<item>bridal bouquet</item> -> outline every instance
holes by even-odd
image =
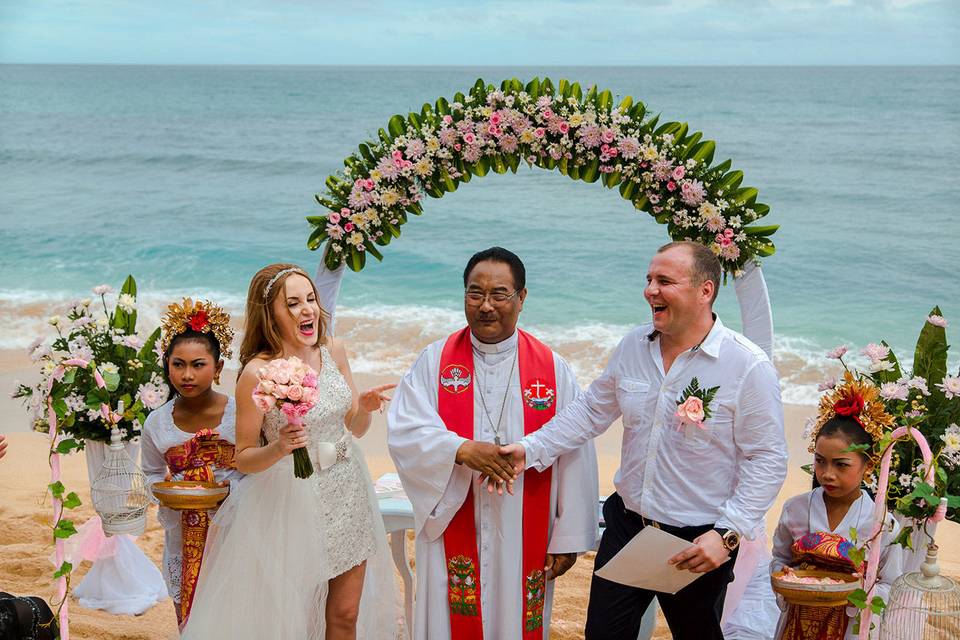
[[[287,359],[274,359],[260,369],[257,374],[259,381],[253,392],[253,399],[257,407],[264,413],[276,407],[286,418],[289,424],[301,426],[303,417],[315,404],[318,396],[316,371],[297,357],[291,357]],[[313,474],[314,470],[305,446],[293,451],[295,477],[300,478],[308,478]]]
[[[81,448],[83,439],[110,442],[110,425],[104,418],[102,407],[116,406],[119,400],[125,408],[117,426],[127,440],[137,436],[147,415],[167,401],[169,393],[155,347],[161,330],[157,328],[144,339],[137,332],[137,315],[136,284],[132,276],[128,276],[111,311],[106,304],[114,289],[104,284],[92,289],[99,301],[87,299],[72,302],[64,314],[50,317],[48,322],[55,334],[50,338],[38,337],[29,348],[30,358],[41,367],[41,380],[34,386],[18,385],[12,397],[22,398],[33,412],[33,430],[49,432],[48,402],[55,411],[59,432],[74,439],[62,447]]]

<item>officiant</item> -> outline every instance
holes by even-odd
[[[539,471],[517,476],[510,462],[499,454],[499,447],[533,432],[581,393],[568,363],[533,336],[516,328],[527,294],[524,265],[514,253],[496,246],[471,256],[464,271],[464,310],[468,326],[428,346],[398,385],[388,413],[388,446],[405,490],[412,503],[415,517],[417,586],[413,637],[418,640],[466,639],[547,640],[554,580],[573,565],[579,553],[594,549],[597,537],[597,462],[592,442],[559,457]],[[483,474],[500,482],[501,491],[509,481],[510,492],[498,497],[479,482]]]

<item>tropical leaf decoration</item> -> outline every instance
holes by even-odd
[[[498,88],[479,79],[466,95],[458,92],[451,101],[442,97],[405,116],[395,114],[373,140],[364,141],[344,162],[344,170],[325,179],[326,191],[315,198],[326,213],[306,218],[313,227],[307,247],[317,249],[327,242],[326,265],[332,269],[345,262],[355,272],[365,267],[367,254],[382,261],[381,248],[397,238],[410,215],[421,215],[423,195],[439,198],[489,171],[516,173],[521,163],[560,172],[572,179],[616,189],[636,210],[646,212],[666,227],[672,240],[695,240],[711,248],[721,261],[725,274],[737,275],[745,264],[775,253],[771,237],[779,226],[754,224],[769,213],[769,206],[758,202],[758,189],[742,185],[743,172],[732,169],[731,159],[713,164],[716,144],[680,121],[660,122],[660,116],[648,113],[645,105],[627,96],[615,104],[612,92],[592,87],[585,93],[578,83],[535,78],[526,84],[515,78],[503,81]]]

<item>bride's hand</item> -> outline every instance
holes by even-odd
[[[304,447],[308,444],[308,438],[305,428],[301,425],[288,424],[280,428],[278,442],[281,450],[284,456],[291,454],[295,450]]]
[[[387,384],[371,388],[359,394],[358,400],[360,409],[368,413],[378,411],[382,412],[384,404],[392,399],[384,392],[395,388],[397,384]]]

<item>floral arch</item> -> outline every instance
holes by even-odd
[[[345,170],[326,178],[326,192],[315,197],[328,213],[307,218],[313,229],[307,245],[313,250],[328,242],[325,264],[331,271],[344,263],[355,272],[364,268],[368,254],[382,261],[381,248],[399,236],[410,214],[421,215],[423,194],[437,199],[487,172],[516,172],[521,163],[557,171],[573,179],[619,189],[620,196],[665,225],[672,240],[697,240],[714,250],[727,274],[738,275],[746,264],[776,252],[770,237],[779,226],[753,224],[769,212],[769,206],[758,202],[756,188],[741,186],[743,176],[728,160],[712,166],[716,144],[679,122],[659,123],[659,115],[649,117],[644,104],[627,96],[615,107],[611,92],[592,87],[585,95],[578,83],[535,78],[525,85],[514,77],[496,87],[478,79],[467,96],[457,92],[452,101],[442,98],[405,117],[395,114],[378,133],[378,140],[361,143],[357,152],[344,159]]]

